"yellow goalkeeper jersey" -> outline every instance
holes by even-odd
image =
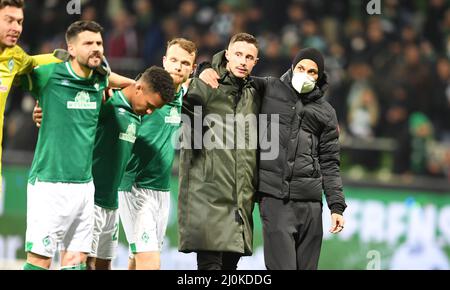
[[[1,147],[3,135],[4,112],[7,98],[13,83],[15,76],[29,73],[35,66],[40,65],[57,62],[60,61],[51,54],[48,54],[32,57],[23,51],[24,50],[17,45],[11,48],[5,48],[0,54],[0,178],[1,176],[1,165],[2,147]],[[2,191],[1,178],[0,179],[0,192]]]

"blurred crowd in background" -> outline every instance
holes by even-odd
[[[33,54],[50,52],[57,48],[65,48],[64,33],[70,23],[78,19],[95,20],[105,27],[104,39],[105,52],[114,71],[133,77],[148,65],[161,65],[167,41],[175,37],[185,37],[195,42],[199,49],[198,63],[211,59],[212,55],[225,48],[231,35],[238,32],[247,32],[256,36],[260,44],[260,59],[252,75],[279,77],[290,68],[293,57],[301,47],[314,47],[322,51],[326,57],[326,68],[330,85],[327,98],[337,111],[340,126],[342,150],[342,168],[345,173],[356,177],[375,172],[412,177],[419,175],[450,179],[450,0],[381,0],[381,15],[369,15],[366,9],[367,1],[357,0],[309,1],[287,0],[183,0],[115,0],[81,1],[81,15],[69,15],[66,11],[67,1],[48,0],[26,1],[24,32],[20,41],[23,48]],[[4,142],[4,149],[33,151],[37,136],[37,130],[31,120],[34,99],[17,89],[9,98],[6,116]]]

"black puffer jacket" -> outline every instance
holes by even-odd
[[[264,160],[264,142],[270,142],[275,136],[270,136],[277,131],[272,132],[269,125],[264,129],[260,131],[261,149],[261,155],[259,167],[259,192],[283,199],[292,199],[310,201],[322,201],[322,192],[324,191],[328,205],[332,212],[342,214],[346,206],[340,174],[339,132],[337,119],[335,111],[330,104],[323,99],[324,93],[328,86],[325,73],[312,92],[305,94],[298,94],[291,86],[292,70],[288,70],[280,79],[274,78],[254,78],[257,88],[264,96],[262,103],[261,114],[267,114],[273,125],[279,125],[279,140],[278,145],[279,153],[274,160]],[[279,117],[279,121],[272,117],[269,116],[276,113]]]

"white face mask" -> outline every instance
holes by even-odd
[[[294,73],[292,79],[291,83],[295,90],[299,93],[308,93],[312,91],[314,89],[316,82],[314,78],[310,76],[305,73]]]

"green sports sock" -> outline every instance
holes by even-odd
[[[24,268],[23,266],[23,270],[48,270],[48,269],[33,265],[29,263],[25,263]]]
[[[61,270],[86,270],[87,268],[86,264],[84,263],[82,264],[75,265],[69,266],[67,266],[61,267]]]

